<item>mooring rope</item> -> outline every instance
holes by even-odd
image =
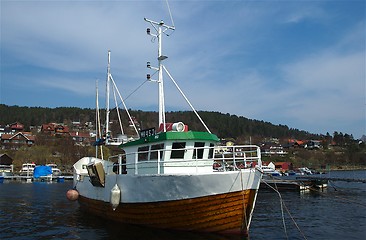
[[[246,234],[249,234],[248,227],[248,218],[246,208],[248,205],[245,204],[245,195],[246,191],[244,191],[244,189],[242,172],[241,170],[237,172],[240,174],[241,187],[243,206],[243,218],[244,216],[243,226],[244,224],[246,225],[241,227],[243,228],[246,227]]]
[[[286,235],[287,240],[288,238],[288,236],[285,223],[284,215],[283,210],[283,206],[286,210],[286,211],[290,217],[293,223],[302,236],[303,238],[307,240],[307,239],[303,231],[302,231],[292,215],[286,205],[282,198],[282,197],[277,187],[276,182],[274,182],[275,188],[273,187],[268,183],[264,180],[262,178],[262,182],[264,182],[267,186],[273,190],[279,195],[281,206],[281,210],[282,218],[284,226],[285,233]],[[269,176],[273,177],[270,175],[269,175]]]
[[[283,204],[284,205],[282,197],[278,190],[274,188],[269,184],[262,179],[263,182],[269,187],[277,193],[280,199],[280,204],[281,210],[282,220],[284,228],[285,236],[286,234],[286,239],[289,239],[287,232],[287,230],[285,220],[283,208]],[[275,183],[275,187],[277,188],[277,186]]]

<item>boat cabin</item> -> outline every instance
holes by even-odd
[[[125,143],[120,146],[125,152],[125,156],[119,159],[120,173],[131,174],[162,174],[197,173],[213,172],[213,162],[214,146],[219,140],[216,135],[207,132],[185,131],[168,131],[146,136],[137,140]]]

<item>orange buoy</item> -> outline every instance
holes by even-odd
[[[67,191],[66,196],[68,200],[73,201],[77,200],[79,195],[78,191],[73,189],[71,189]]]

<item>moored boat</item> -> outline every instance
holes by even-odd
[[[33,180],[36,181],[43,181],[41,182],[48,181],[52,181],[52,170],[51,166],[39,165],[34,168],[33,176]]]
[[[7,177],[14,176],[13,169],[13,165],[0,165],[0,176],[5,177]]]
[[[74,190],[68,192],[69,199],[78,199],[81,209],[104,218],[126,223],[143,225],[157,228],[229,234],[248,234],[250,224],[262,175],[260,148],[254,145],[231,146],[225,147],[228,154],[220,154],[217,147],[219,139],[216,135],[212,134],[187,99],[186,99],[205,127],[207,131],[196,131],[188,130],[188,126],[181,122],[171,123],[165,123],[165,111],[162,73],[164,69],[175,84],[175,82],[161,62],[167,57],[161,54],[161,42],[162,32],[175,29],[162,22],[156,22],[146,19],[157,30],[157,35],[152,35],[149,28],[147,32],[158,39],[159,49],[158,54],[159,68],[152,68],[148,62],[148,67],[159,71],[159,99],[159,129],[151,128],[140,131],[140,138],[124,142],[120,146],[124,153],[106,159],[94,157],[85,157],[74,163]],[[223,166],[223,168],[215,168],[213,164]]]
[[[49,163],[51,164],[47,164],[45,165],[51,167],[52,173],[52,177],[57,177],[61,175],[61,171],[58,167],[57,164],[53,163]]]
[[[36,166],[36,164],[34,163],[26,163],[22,164],[22,167],[19,173],[20,176],[33,176],[34,169]]]

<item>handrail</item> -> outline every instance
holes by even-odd
[[[114,166],[118,168],[118,173],[122,173],[124,169],[134,169],[134,174],[140,174],[140,170],[147,169],[157,169],[157,174],[161,173],[162,162],[167,167],[196,167],[196,171],[201,167],[213,166],[213,171],[232,171],[249,168],[253,168],[257,166],[261,166],[261,156],[259,147],[254,145],[241,145],[237,146],[207,147],[187,147],[179,149],[159,149],[142,151],[130,153],[125,153],[109,157],[109,161],[116,162],[116,158],[118,159]],[[170,154],[173,150],[184,150],[184,152],[190,151],[193,153],[191,158],[168,159],[166,154]],[[208,150],[213,152],[213,156],[198,158],[199,151]],[[133,162],[123,162],[124,159],[131,158],[131,154],[134,160]],[[147,158],[142,159],[138,158],[143,156]],[[154,155],[154,159],[150,158]]]

